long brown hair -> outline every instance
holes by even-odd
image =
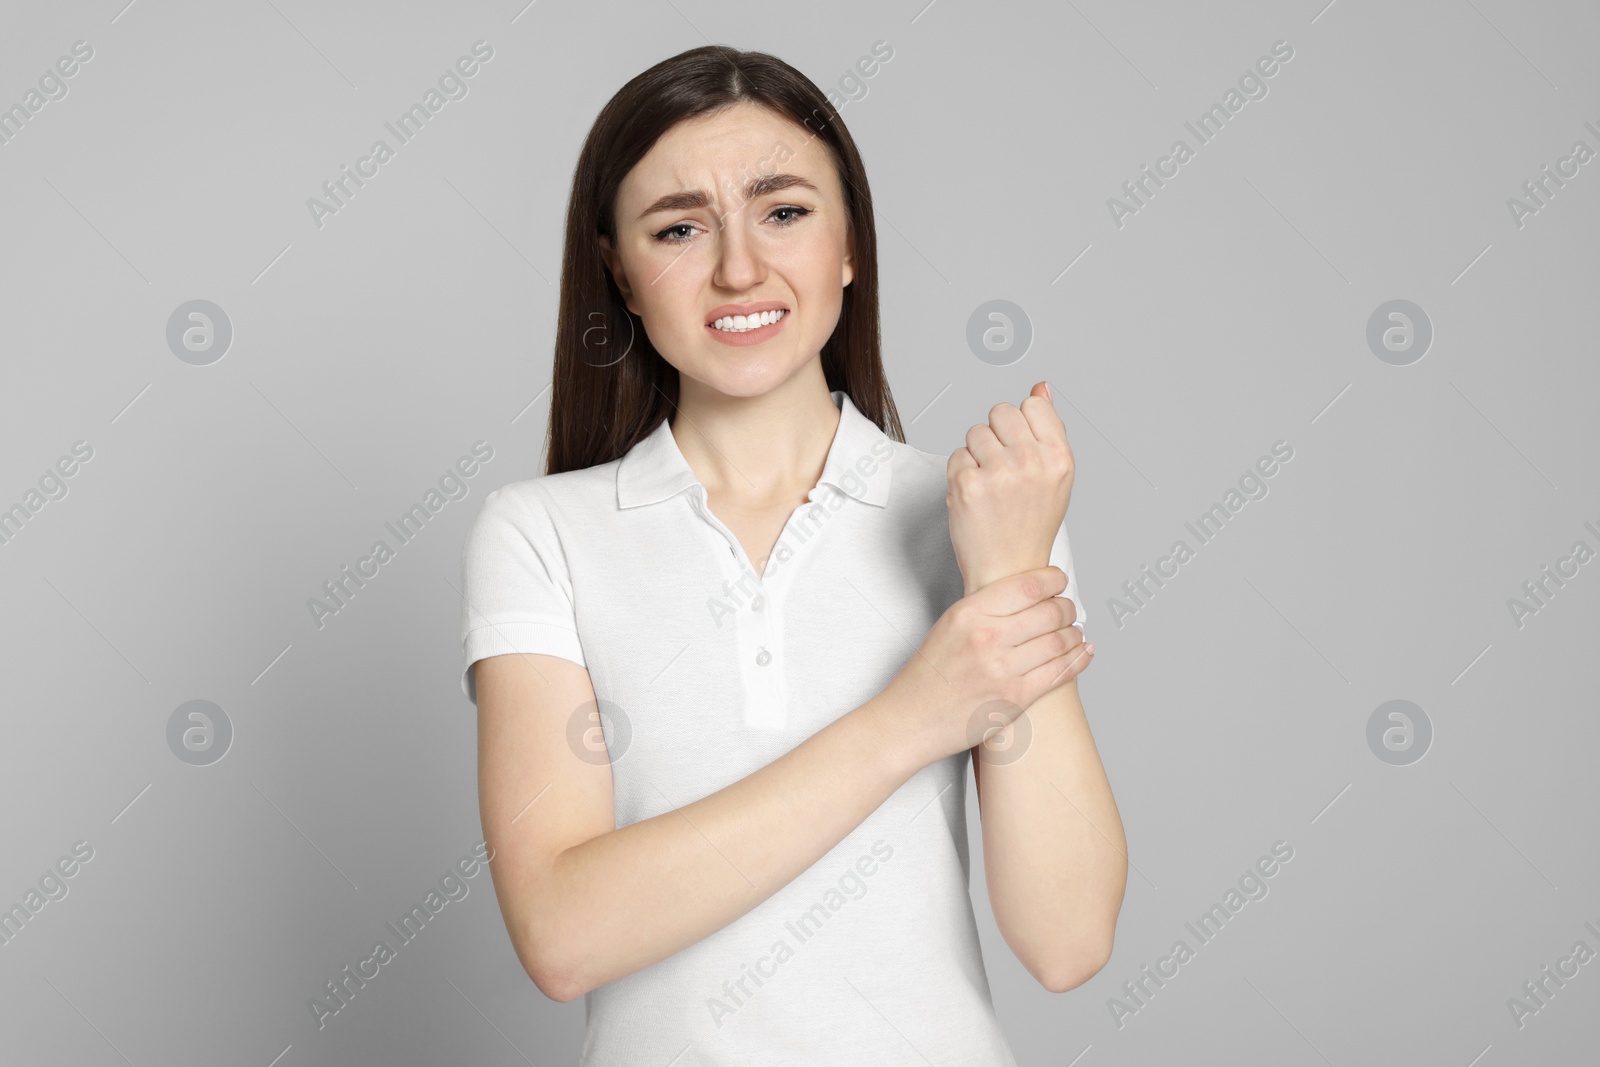
[[[844,294],[839,322],[820,354],[829,390],[844,390],[859,411],[895,440],[905,439],[881,363],[874,216],[865,168],[851,136],[822,91],[802,73],[771,54],[711,44],[689,50],[654,65],[625,84],[600,111],[580,151],[569,199],[547,437],[546,475],[585,468],[621,457],[677,408],[678,372],[654,349],[639,319],[630,313],[600,254],[599,235],[617,242],[614,201],[622,180],[663,134],[680,121],[742,103],[756,103],[795,121],[828,146],[838,171],[854,242],[854,275]]]

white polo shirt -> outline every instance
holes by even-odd
[[[753,773],[884,689],[964,587],[948,533],[946,458],[891,440],[840,391],[832,392],[842,416],[818,485],[791,515],[761,576],[756,574],[736,536],[708,509],[705,492],[677,446],[667,419],[618,461],[505,485],[484,499],[463,549],[463,691],[476,703],[471,664],[484,657],[517,652],[556,655],[587,666],[600,707],[619,828],[689,804]],[[993,1067],[1015,1064],[993,1010],[972,908],[965,808],[967,750],[923,768],[814,865],[742,917],[671,957],[586,994],[587,1027],[580,1066],[799,1067],[923,1063]],[[1065,571],[1080,623],[1085,617],[1063,524],[1050,559]]]

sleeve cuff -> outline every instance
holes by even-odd
[[[462,690],[471,702],[476,705],[475,681],[471,667],[478,660],[499,655],[519,653],[545,654],[568,659],[582,666],[587,666],[578,634],[566,624],[536,621],[524,621],[486,625],[469,631],[463,642],[465,660],[461,683]]]

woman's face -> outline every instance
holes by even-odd
[[[654,347],[683,376],[727,396],[751,397],[773,390],[819,354],[839,321],[844,287],[853,280],[853,247],[840,183],[827,147],[802,126],[759,106],[744,104],[682,122],[665,133],[622,181],[616,200],[617,244],[600,238],[603,257],[633,313],[639,316]],[[780,309],[777,322],[760,326],[770,315],[745,324],[745,333],[718,330],[732,314]]]

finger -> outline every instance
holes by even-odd
[[[1067,439],[1064,424],[1050,401],[1041,396],[1033,395],[1022,401],[1020,412],[1025,418],[1034,437],[1039,440],[1056,440],[1065,443]]]
[[[1075,608],[1068,597],[1052,596],[1004,618],[1001,628],[1008,645],[1018,648],[1039,637],[1061,632],[1063,637],[1075,643],[1081,640],[1081,633],[1071,620],[1075,617]],[[1026,665],[1030,667],[1044,660]]]
[[[969,449],[964,446],[954,451],[947,462],[947,482],[951,482],[958,471],[965,469],[978,467],[978,462],[972,455]]]
[[[1076,677],[1091,663],[1093,654],[1090,650],[1092,646],[1087,644],[1075,647],[1070,651],[1023,674],[1024,683],[1031,689],[1046,692]]]
[[[1081,631],[1073,624],[1055,626],[1060,620],[1060,611],[1046,601],[1044,607],[1054,609],[1051,619],[1033,628],[1033,633],[1005,653],[1005,661],[1008,672],[1014,674],[1023,673],[1066,656],[1084,644]]]
[[[1008,403],[995,405],[989,412],[989,425],[1003,446],[1018,446],[1036,439],[1027,417],[1016,407]]]
[[[1017,646],[1013,653],[1012,665],[1015,671],[1026,671],[1066,658],[1071,661],[1085,645],[1081,633],[1075,625],[1068,625],[1063,629],[1049,631]]]
[[[994,616],[1008,616],[1024,610],[1046,599],[1055,597],[1065,590],[1067,582],[1065,570],[1052,565],[1041,568],[1020,572],[986,585],[971,595],[974,601],[986,614]]]
[[[1054,599],[1063,602],[1061,606],[1063,613],[1063,625],[1075,624],[1077,617],[1077,608],[1075,602],[1069,597],[1063,596],[1059,596]]]
[[[985,424],[975,424],[966,433],[966,446],[980,467],[999,463],[1003,446],[989,425]]]

